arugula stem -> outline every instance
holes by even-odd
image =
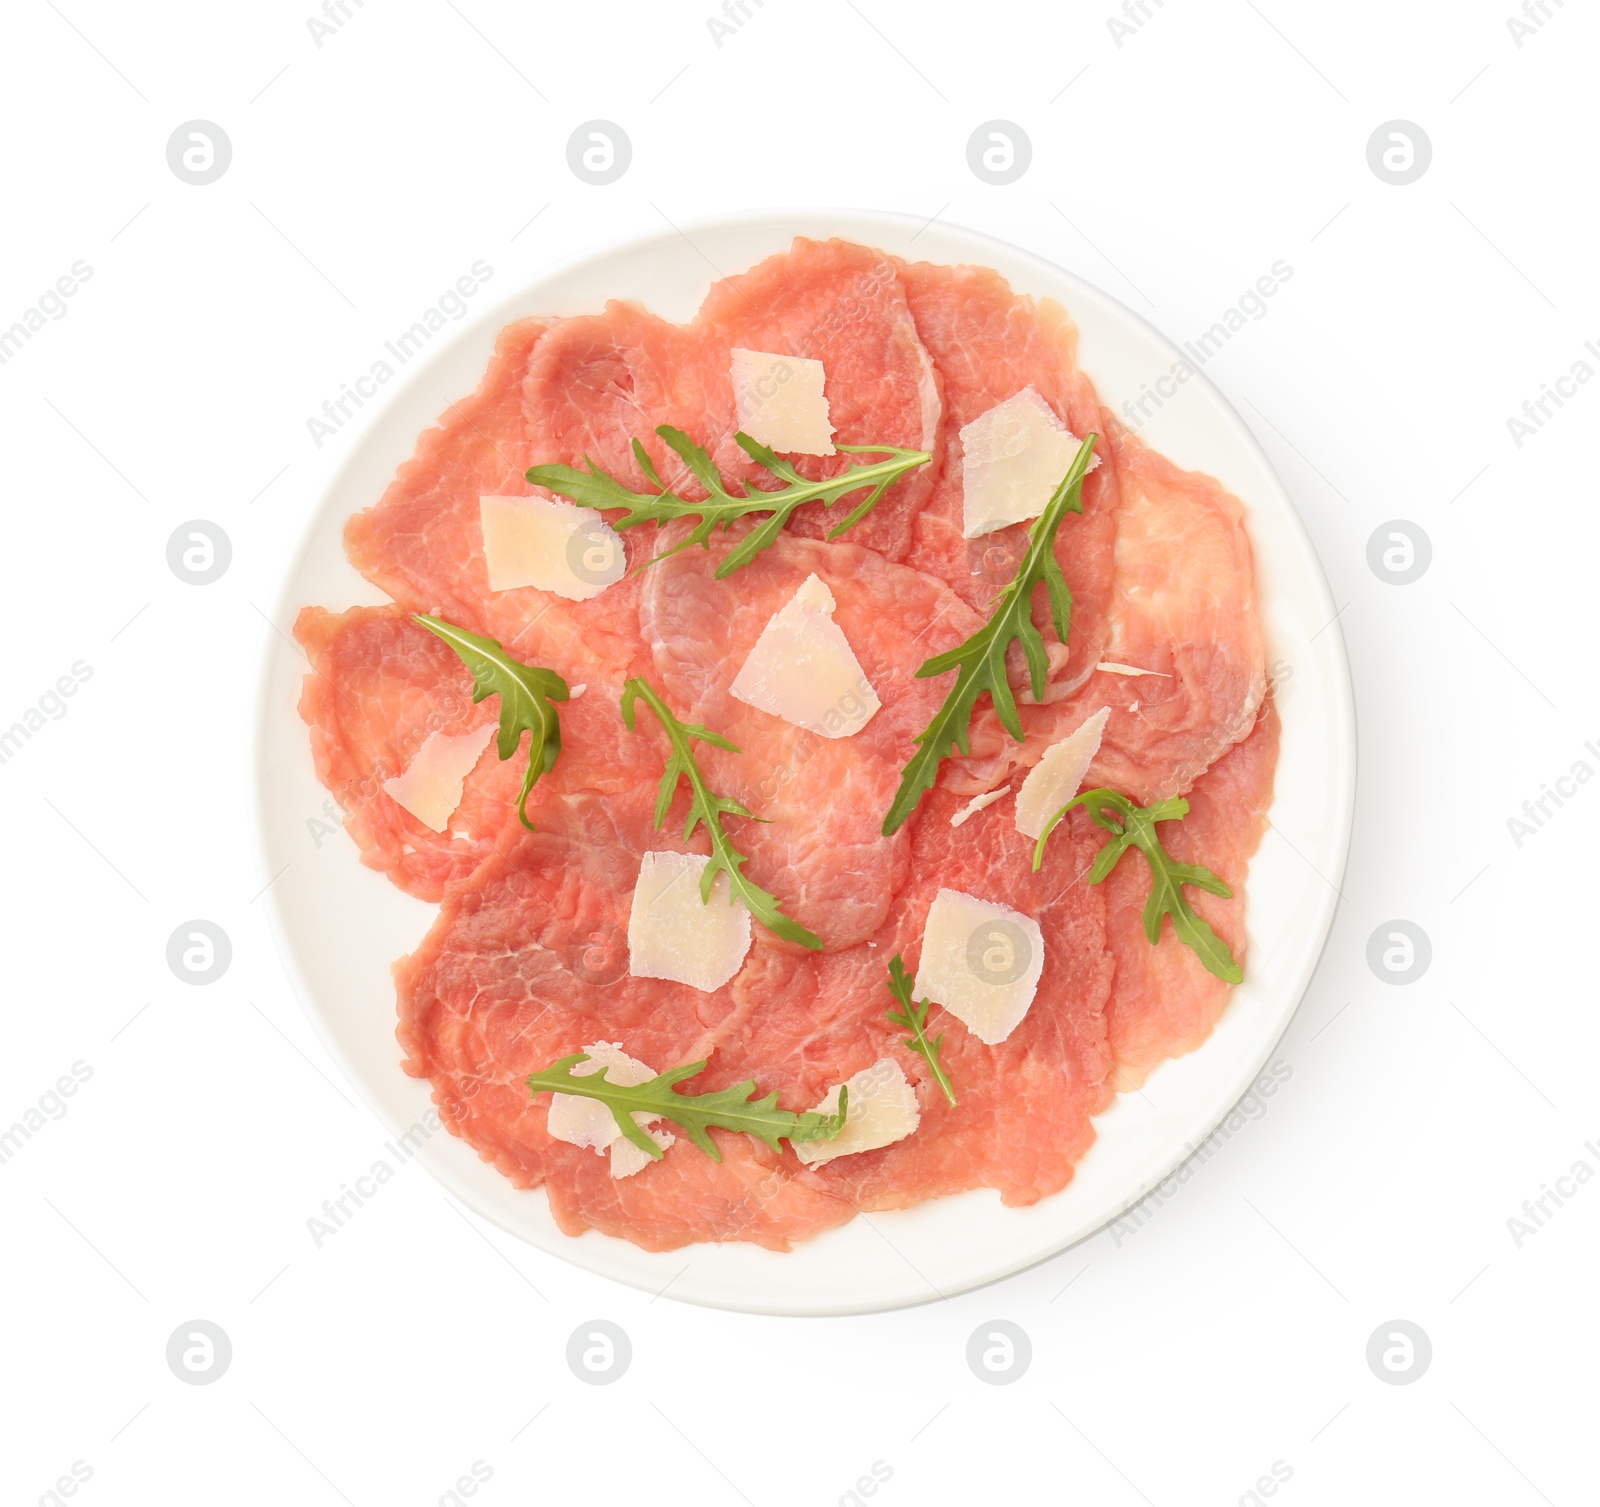
[[[1059,822],[1075,807],[1084,806],[1091,820],[1112,838],[1099,850],[1089,872],[1090,883],[1099,883],[1109,876],[1131,846],[1137,848],[1146,859],[1151,875],[1151,890],[1142,914],[1143,929],[1152,947],[1160,943],[1163,918],[1171,915],[1175,936],[1192,950],[1211,974],[1232,985],[1243,981],[1243,972],[1227,946],[1194,910],[1181,890],[1187,884],[1224,898],[1232,898],[1232,889],[1206,866],[1179,863],[1167,853],[1156,832],[1156,822],[1179,820],[1190,812],[1187,799],[1173,796],[1144,808],[1127,796],[1105,787],[1079,793],[1049,819],[1035,845],[1032,870],[1040,869],[1047,840]]]
[[[904,1044],[927,1060],[935,1081],[951,1105],[955,1106],[957,1102],[950,1079],[940,1060],[944,1033],[930,1039],[925,1031],[930,1001],[926,998],[914,1004],[912,1000],[913,982],[905,972],[900,955],[896,954],[889,964],[889,981],[887,986],[901,1008],[886,1012],[890,1021],[912,1032],[911,1037],[905,1039]]]
[[[671,750],[659,789],[655,812],[655,827],[662,827],[682,777],[688,781],[692,798],[684,831],[685,842],[692,837],[698,825],[705,824],[712,851],[700,881],[702,903],[708,903],[716,873],[727,873],[730,885],[730,905],[735,898],[742,900],[751,914],[773,934],[819,951],[825,946],[818,936],[783,913],[776,898],[741,873],[747,857],[736,849],[721,825],[724,814],[760,821],[742,803],[716,795],[707,784],[692,751],[691,740],[696,739],[730,752],[741,752],[735,744],[701,725],[681,723],[647,681],[635,676],[625,682],[621,703],[622,720],[631,732],[635,726],[635,701],[641,699],[650,707],[668,737]]]

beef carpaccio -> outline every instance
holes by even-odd
[[[348,556],[394,605],[302,613],[295,631],[311,665],[301,703],[316,761],[365,863],[440,910],[427,939],[395,968],[404,1071],[430,1080],[444,1121],[520,1188],[543,1188],[564,1231],[596,1229],[654,1250],[737,1239],[780,1250],[867,1211],[893,1209],[979,1186],[1026,1205],[1065,1187],[1113,1096],[1207,1039],[1232,989],[1166,926],[1153,946],[1141,921],[1152,871],[1129,856],[1101,883],[1087,877],[1107,833],[1078,808],[1047,841],[1038,870],[1012,795],[1051,747],[1103,711],[1103,732],[1084,780],[1144,803],[1186,795],[1189,815],[1159,829],[1175,862],[1206,865],[1233,893],[1190,892],[1194,910],[1244,963],[1244,879],[1270,804],[1278,740],[1241,505],[1210,477],[1180,470],[1119,425],[1076,362],[1076,328],[1059,305],[1017,295],[989,269],[907,263],[859,244],[806,241],[712,287],[696,319],[677,326],[627,302],[584,317],[521,320],[503,330],[481,386],[427,431],[382,498],[347,523]],[[824,537],[848,507],[806,503],[746,566],[719,579],[717,565],[756,519],[639,569],[680,541],[683,524],[622,531],[628,571],[582,599],[533,584],[491,590],[480,498],[551,496],[523,478],[529,466],[593,464],[635,491],[653,491],[633,442],[681,497],[705,496],[655,431],[670,424],[704,447],[728,483],[771,487],[771,478],[734,439],[742,414],[730,366],[739,350],[820,362],[833,443],[927,452],[842,538]],[[1026,520],[973,537],[964,525],[964,428],[1027,389],[1069,436],[1097,435],[1097,463],[1055,536],[1055,558],[1073,598],[1068,643],[1059,644],[1042,589],[1031,606],[1048,651],[1044,694],[1034,697],[1017,647],[1008,664],[1025,738],[1017,742],[983,695],[971,718],[969,754],[950,757],[908,820],[884,836],[884,812],[952,676],[917,677],[919,666],[978,632],[1030,544]],[[751,1079],[795,1112],[821,1106],[835,1086],[888,1061],[909,1085],[915,1129],[888,1144],[816,1162],[748,1135],[714,1129],[719,1162],[682,1136],[633,1170],[552,1132],[552,1095],[530,1093],[528,1075],[601,1042],[658,1071],[705,1058],[698,1094]],[[683,840],[687,788],[658,828],[654,810],[668,739],[647,714],[625,727],[618,701],[633,676],[644,677],[685,723],[704,724],[738,747],[695,746],[708,785],[763,820],[728,819],[746,874],[824,945],[806,948],[757,925],[738,971],[711,990],[630,970],[630,911],[646,854],[707,853],[705,828]],[[944,890],[980,898],[1036,922],[1045,962],[1026,1013],[993,1045],[935,1001],[928,1016],[955,1104],[889,1011],[888,959],[917,974],[931,908]],[[734,682],[767,624],[816,577],[878,707],[850,736],[824,736],[749,703]],[[474,701],[471,672],[414,614],[444,619],[564,678],[560,755],[517,810],[527,755],[502,760],[491,738],[496,699]],[[460,796],[442,819],[419,819],[397,782],[424,749],[455,764]],[[811,479],[843,471],[855,454],[788,454]]]

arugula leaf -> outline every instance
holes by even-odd
[[[891,484],[931,459],[930,453],[883,445],[837,445],[837,450],[850,454],[884,454],[888,459],[854,465],[838,476],[818,481],[806,480],[791,463],[740,430],[734,437],[741,449],[784,485],[768,492],[752,487],[742,494],[728,490],[707,451],[681,430],[665,424],[655,430],[710,495],[702,501],[687,501],[668,491],[640,440],[631,441],[636,464],[657,490],[653,493],[635,493],[585,456],[586,471],[558,464],[532,466],[525,478],[584,507],[629,509],[613,526],[621,531],[647,521],[663,524],[679,518],[696,518],[701,521],[681,544],[647,562],[644,568],[696,542],[709,550],[712,533],[751,513],[772,515],[739,542],[721,561],[715,573],[720,580],[747,563],[776,540],[796,507],[819,499],[827,507],[864,487],[871,489],[865,499],[826,535],[830,540],[847,531],[868,513]]]
[[[1006,655],[1012,641],[1021,641],[1035,700],[1043,696],[1048,665],[1043,639],[1032,620],[1032,592],[1041,583],[1047,588],[1053,621],[1060,642],[1067,643],[1070,625],[1071,595],[1054,554],[1055,535],[1066,512],[1082,513],[1081,490],[1097,436],[1088,435],[1043,512],[1029,529],[1029,549],[1015,577],[1000,593],[988,623],[964,643],[923,663],[917,678],[931,678],[957,668],[958,676],[939,712],[915,741],[920,746],[903,771],[901,783],[881,827],[885,836],[894,833],[914,811],[923,793],[935,786],[940,763],[954,750],[968,754],[970,718],[979,697],[987,690],[1001,723],[1019,743],[1025,739],[1006,672]]]
[[[682,776],[688,781],[692,797],[684,833],[685,841],[692,837],[697,826],[704,822],[712,848],[710,859],[702,873],[700,886],[702,902],[708,902],[713,881],[718,871],[727,873],[730,881],[730,904],[735,896],[743,901],[752,915],[777,936],[820,950],[824,945],[818,936],[781,912],[777,899],[740,873],[747,857],[736,850],[721,825],[725,814],[760,821],[742,803],[715,795],[708,787],[694,757],[690,739],[697,739],[727,751],[740,752],[736,745],[701,725],[681,723],[647,682],[637,677],[625,681],[620,710],[628,730],[634,730],[635,701],[642,698],[655,714],[668,737],[671,750],[660,785],[655,811],[655,827],[661,828]]]
[[[904,1040],[905,1045],[926,1058],[936,1082],[952,1106],[957,1103],[950,1080],[939,1059],[944,1034],[929,1039],[925,1031],[929,1002],[925,997],[918,1005],[912,1002],[912,979],[905,973],[900,955],[896,954],[889,964],[889,990],[901,1006],[900,1010],[890,1010],[886,1013],[891,1022],[912,1032],[912,1036]]]
[[[846,1119],[847,1091],[842,1088],[837,1113],[793,1112],[778,1108],[776,1090],[756,1100],[754,1079],[725,1089],[698,1095],[676,1093],[673,1086],[700,1073],[708,1063],[704,1060],[674,1067],[635,1087],[609,1083],[605,1066],[588,1075],[573,1075],[571,1068],[589,1059],[582,1051],[562,1058],[526,1079],[532,1093],[558,1092],[600,1101],[610,1109],[617,1125],[626,1138],[657,1161],[665,1154],[634,1118],[635,1113],[664,1118],[679,1126],[700,1149],[718,1163],[723,1157],[708,1133],[710,1127],[752,1134],[778,1152],[780,1137],[795,1142],[832,1139],[840,1133]]]
[[[1150,945],[1159,944],[1163,917],[1170,914],[1176,937],[1193,950],[1210,973],[1230,984],[1242,983],[1243,973],[1227,946],[1189,904],[1181,890],[1185,883],[1227,899],[1233,894],[1230,887],[1205,866],[1180,863],[1168,856],[1155,831],[1156,823],[1185,817],[1190,809],[1184,797],[1172,797],[1143,808],[1126,796],[1104,787],[1078,794],[1050,818],[1035,846],[1033,868],[1037,872],[1042,862],[1045,844],[1054,827],[1076,806],[1084,806],[1093,822],[1112,836],[1100,850],[1088,874],[1091,884],[1104,881],[1131,846],[1145,854],[1153,884],[1141,918]]]
[[[510,657],[498,642],[426,614],[413,614],[415,620],[449,645],[472,673],[474,681],[474,705],[492,694],[500,695],[500,717],[496,751],[503,762],[515,756],[524,730],[530,733],[528,768],[518,799],[518,816],[526,829],[537,830],[526,814],[526,802],[534,782],[552,768],[561,750],[560,719],[553,702],[569,700],[569,687],[560,675],[548,669],[523,663]]]

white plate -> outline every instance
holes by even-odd
[[[418,1157],[468,1207],[542,1249],[625,1283],[692,1302],[754,1312],[805,1314],[864,1312],[920,1302],[996,1279],[1054,1254],[1115,1218],[1196,1149],[1244,1094],[1287,1026],[1323,948],[1346,858],[1355,780],[1353,709],[1345,653],[1328,588],[1306,532],[1262,451],[1234,411],[1201,374],[1177,389],[1140,432],[1178,464],[1215,474],[1246,504],[1270,662],[1287,661],[1278,699],[1284,727],[1270,831],[1249,872],[1248,975],[1204,1048],[1157,1068],[1141,1094],[1124,1095],[1097,1121],[1098,1137],[1067,1189],[1028,1208],[1006,1208],[986,1189],[892,1213],[863,1216],[781,1255],[738,1242],[656,1254],[594,1231],[575,1239],[558,1231],[542,1191],[518,1191],[462,1141],[440,1130]],[[690,318],[706,290],[712,265],[731,274],[788,245],[792,235],[841,236],[912,258],[993,266],[1020,292],[1055,297],[1081,327],[1081,362],[1113,410],[1171,368],[1178,350],[1119,302],[1041,259],[977,233],[880,214],[805,211],[721,221],[638,241],[569,262],[480,317],[396,389],[331,484],[282,599],[279,621],[287,624],[305,603],[340,607],[383,600],[345,561],[340,536],[346,518],[377,500],[423,429],[478,384],[500,327],[520,315],[596,312],[608,298],[634,298],[671,319]],[[327,795],[314,778],[306,729],[295,710],[305,663],[280,635],[272,638],[265,672],[257,757],[264,875],[282,874],[269,891],[277,941],[308,1015],[330,1052],[394,1132],[420,1123],[430,1107],[429,1086],[400,1072],[390,964],[419,943],[436,912],[362,865],[343,832],[313,838]]]

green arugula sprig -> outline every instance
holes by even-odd
[[[721,823],[725,814],[760,821],[742,803],[716,795],[709,789],[692,752],[691,738],[731,752],[740,752],[736,745],[701,725],[681,723],[647,682],[637,677],[626,680],[621,700],[621,715],[630,732],[634,729],[635,701],[642,698],[655,714],[670,741],[670,754],[661,780],[655,811],[655,827],[662,827],[681,778],[688,780],[691,798],[683,839],[691,838],[699,824],[705,824],[712,852],[700,880],[701,902],[708,902],[716,873],[725,871],[730,881],[730,905],[735,897],[742,900],[752,915],[777,936],[820,950],[824,945],[818,936],[783,913],[776,898],[742,874],[741,869],[748,858],[734,848]]]
[[[1039,870],[1048,837],[1059,822],[1076,806],[1084,806],[1094,823],[1112,836],[1100,850],[1088,874],[1091,884],[1104,881],[1130,847],[1136,847],[1148,861],[1152,884],[1142,917],[1145,933],[1152,946],[1160,942],[1163,917],[1170,915],[1177,938],[1192,949],[1209,972],[1231,985],[1242,982],[1243,972],[1226,945],[1188,903],[1181,886],[1188,884],[1224,898],[1231,898],[1232,889],[1205,866],[1179,863],[1167,854],[1155,830],[1157,822],[1182,819],[1190,809],[1184,797],[1171,797],[1145,808],[1112,789],[1101,788],[1078,794],[1050,818],[1035,846],[1032,869]]]
[[[1082,513],[1081,484],[1089,468],[1097,435],[1088,435],[1041,515],[1029,528],[1029,549],[1013,580],[1000,593],[988,623],[964,643],[923,663],[916,676],[925,679],[958,669],[957,679],[936,716],[916,739],[918,749],[904,769],[901,783],[881,827],[885,836],[894,833],[914,811],[923,793],[935,785],[940,764],[955,749],[965,756],[969,751],[970,719],[978,698],[987,690],[1001,723],[1019,743],[1025,738],[1006,672],[1007,652],[1012,641],[1021,641],[1035,700],[1043,697],[1048,663],[1043,640],[1031,617],[1034,588],[1043,583],[1047,589],[1053,622],[1061,644],[1068,642],[1072,598],[1054,553],[1055,533],[1067,512]]]
[[[529,764],[518,799],[518,815],[525,828],[536,830],[526,813],[526,802],[534,782],[552,768],[561,750],[560,720],[554,702],[569,700],[569,689],[563,677],[548,669],[523,663],[509,656],[498,642],[426,614],[414,614],[415,620],[450,646],[474,676],[474,705],[493,693],[501,696],[497,751],[502,762],[515,756],[524,730],[530,733]]]
[[[733,437],[742,450],[784,485],[768,492],[752,487],[741,493],[729,491],[706,450],[680,429],[662,424],[656,431],[710,495],[702,501],[686,501],[668,490],[639,439],[631,441],[636,464],[658,491],[651,493],[634,492],[585,456],[586,471],[555,463],[530,467],[525,478],[582,506],[596,509],[627,508],[627,514],[613,525],[621,531],[651,520],[660,525],[683,517],[701,521],[680,544],[647,562],[641,570],[696,542],[709,550],[712,533],[752,513],[771,515],[726,554],[714,574],[722,580],[775,542],[796,507],[815,500],[829,506],[866,486],[869,494],[826,536],[832,540],[852,527],[871,510],[891,484],[931,459],[930,453],[885,445],[837,445],[846,454],[884,454],[888,459],[853,465],[838,476],[816,481],[807,480],[788,462],[741,430]]]
[[[915,1004],[912,1000],[912,979],[905,973],[900,955],[896,954],[889,964],[889,982],[887,986],[901,1008],[887,1011],[889,1021],[913,1033],[903,1041],[910,1049],[924,1056],[928,1063],[935,1081],[951,1105],[955,1106],[957,1102],[951,1082],[940,1060],[939,1055],[944,1037],[943,1033],[930,1039],[925,1032],[929,1002],[926,998]]]
[[[756,1100],[754,1079],[725,1089],[698,1095],[676,1093],[675,1085],[700,1073],[708,1063],[704,1060],[674,1067],[637,1086],[609,1083],[605,1066],[588,1075],[574,1075],[571,1068],[589,1058],[582,1051],[562,1058],[526,1079],[534,1096],[547,1090],[591,1099],[607,1105],[624,1137],[658,1161],[665,1153],[633,1116],[637,1114],[667,1119],[682,1129],[701,1150],[718,1163],[723,1157],[708,1133],[711,1127],[754,1135],[778,1152],[780,1138],[798,1142],[832,1139],[840,1133],[846,1118],[847,1090],[841,1089],[838,1111],[830,1115],[812,1111],[797,1113],[778,1108],[776,1090]]]

